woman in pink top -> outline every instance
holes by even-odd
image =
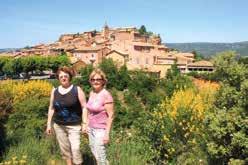
[[[84,124],[88,126],[89,130],[88,129],[90,147],[93,154],[94,155],[98,165],[103,165],[107,164],[105,145],[109,143],[110,138],[109,137],[111,127],[113,119],[114,112],[114,108],[113,99],[111,95],[105,88],[107,81],[105,74],[99,69],[95,69],[90,75],[89,80],[93,90],[90,93],[89,99],[87,103],[88,115],[88,120]],[[86,128],[88,127],[83,127]]]

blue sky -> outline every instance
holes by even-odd
[[[96,1],[74,0],[5,0],[0,3],[0,48],[16,48],[35,45],[41,43],[51,43],[57,40],[60,35],[66,33],[74,33],[92,30],[101,30],[106,21],[110,27],[120,27],[135,26],[139,28],[141,25],[145,25],[148,31],[152,31],[159,34],[164,42],[231,42],[248,41],[248,14],[247,10],[248,0],[146,0],[100,0]]]

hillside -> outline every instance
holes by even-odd
[[[0,51],[0,53],[7,52],[17,51],[21,48],[1,48]]]
[[[226,43],[214,43],[204,42],[186,43],[166,43],[166,46],[170,48],[173,48],[179,50],[183,52],[190,52],[194,50],[202,55],[207,57],[212,56],[219,52],[230,50],[234,50],[235,51],[242,56],[247,56],[248,54],[248,41],[243,41],[245,42]]]

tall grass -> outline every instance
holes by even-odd
[[[17,144],[12,144],[14,145],[10,146],[5,155],[4,154],[3,162],[8,162],[16,158],[17,159],[19,160],[24,159],[28,165],[43,165],[47,164],[50,160],[58,160],[60,155],[59,154],[59,149],[55,143],[55,139],[52,137],[40,139],[40,140],[36,138],[30,137],[28,137]]]
[[[122,132],[113,132],[112,137],[113,140],[107,148],[108,159],[111,165],[144,165],[151,161],[152,157],[151,151],[149,146],[144,141],[142,137],[138,137],[130,132],[126,131]]]

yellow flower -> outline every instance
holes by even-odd
[[[168,154],[164,154],[164,155],[167,159],[169,156]]]
[[[24,164],[28,162],[25,160],[20,160],[19,162],[20,164]]]
[[[55,160],[51,160],[51,165],[55,165],[56,164]]]
[[[169,138],[165,135],[164,134],[163,139],[166,143],[167,142],[169,141]]]
[[[23,155],[22,157],[23,159],[27,159],[27,155]]]
[[[13,161],[12,164],[18,164],[18,161]]]
[[[185,139],[186,138],[190,135],[189,134],[188,132],[184,134]]]
[[[193,144],[197,144],[196,143],[195,137],[192,141]]]
[[[6,165],[10,165],[11,163],[11,161],[9,161],[5,162]]]
[[[14,85],[13,88],[14,103],[17,102],[21,101],[27,98],[29,98],[33,96],[41,96],[39,97],[45,96],[49,97],[52,87],[52,85],[45,81],[39,80],[31,80],[27,82],[19,82]]]

